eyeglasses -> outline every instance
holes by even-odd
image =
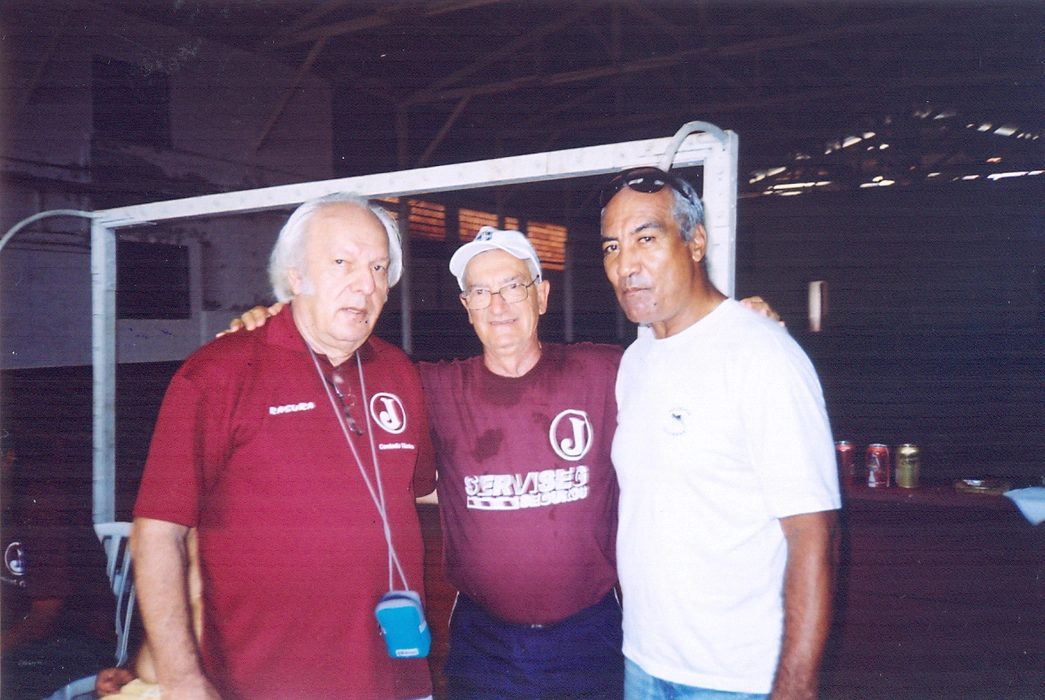
[[[480,288],[474,289],[468,292],[461,293],[461,297],[465,302],[468,309],[473,310],[481,310],[489,307],[494,295],[500,295],[506,304],[512,304],[520,302],[528,297],[528,288],[534,285],[541,277],[537,277],[528,284],[518,282],[505,285],[496,291]]]
[[[352,412],[355,406],[355,398],[347,379],[344,375],[345,363],[333,369],[330,377],[324,377],[331,386],[334,392],[337,396],[342,407],[344,416],[349,427],[355,434],[359,436],[363,435],[363,431],[353,417]]]
[[[613,197],[625,187],[643,193],[655,193],[661,191],[665,186],[669,186],[684,197],[688,201],[695,204],[693,197],[681,183],[682,181],[669,173],[654,167],[642,167],[625,171],[614,177],[600,193],[600,208],[604,208]]]

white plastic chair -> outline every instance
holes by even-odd
[[[94,524],[95,531],[105,550],[107,559],[107,572],[115,598],[115,622],[117,637],[117,644],[115,656],[117,667],[127,663],[129,635],[135,600],[135,591],[132,572],[129,539],[131,522],[110,522]],[[45,700],[93,700],[96,676],[89,676],[71,682],[50,696]]]
[[[106,552],[107,560],[107,572],[115,598],[115,621],[117,637],[116,665],[121,666],[127,663],[129,636],[135,601],[135,591],[132,572],[129,538],[131,523],[126,522],[95,523],[94,528]]]
[[[45,700],[95,700],[94,688],[96,680],[96,676],[88,676],[71,682],[58,690]]]

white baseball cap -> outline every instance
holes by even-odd
[[[532,275],[536,278],[541,278],[541,265],[536,251],[524,234],[515,230],[501,230],[491,226],[484,226],[479,231],[475,239],[461,246],[453,255],[449,264],[450,271],[457,278],[461,290],[465,290],[465,270],[470,260],[479,254],[494,249],[499,249],[509,253],[518,259],[525,260]]]

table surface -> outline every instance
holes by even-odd
[[[918,505],[995,509],[1000,510],[1017,510],[1016,506],[1008,497],[998,494],[960,492],[952,486],[924,486],[913,489],[905,489],[894,486],[886,488],[871,488],[861,485],[850,485],[843,488],[843,501],[861,501],[897,503],[908,503]]]

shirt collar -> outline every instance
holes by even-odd
[[[292,302],[285,305],[281,312],[267,321],[266,327],[270,327],[268,338],[270,344],[277,345],[305,355],[309,354],[309,349],[302,335],[293,321]],[[368,363],[376,359],[376,352],[370,337],[358,350],[358,354],[363,363]],[[325,355],[316,351],[316,356],[321,359],[321,363],[326,367],[331,367],[331,364]]]

